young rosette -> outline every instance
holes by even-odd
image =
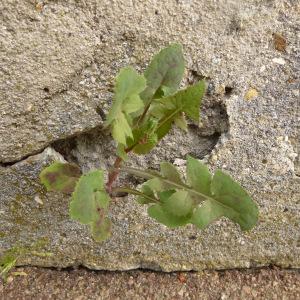
[[[132,168],[125,168],[127,172],[148,179],[142,186],[142,192],[148,197],[139,196],[138,202],[142,204],[150,204],[148,211],[149,216],[161,223],[171,228],[185,225],[190,223],[195,225],[202,230],[215,220],[225,217],[238,224],[242,230],[249,230],[253,228],[257,222],[258,218],[258,209],[255,203],[243,188],[228,175],[218,169],[213,176],[206,166],[196,159],[188,155],[187,162],[187,167],[186,182],[183,181],[177,169],[171,163],[162,163],[160,173],[149,171],[142,171]]]

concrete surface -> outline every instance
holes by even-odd
[[[2,252],[16,246],[31,249],[19,257],[18,264],[61,267],[82,265],[95,269],[122,270],[137,268],[160,269],[164,271],[239,268],[274,264],[284,267],[300,267],[300,224],[299,153],[299,21],[299,2],[290,0],[258,1],[128,1],[25,1],[1,1],[0,8],[1,27],[0,98],[0,222],[0,248]],[[54,193],[45,193],[38,181],[38,175],[42,167],[62,154],[67,159],[79,163],[83,170],[111,165],[113,144],[107,134],[101,131],[102,117],[111,103],[113,78],[120,67],[130,64],[142,71],[152,55],[165,45],[175,41],[183,44],[187,67],[183,85],[205,77],[210,87],[205,99],[200,128],[191,125],[191,133],[187,135],[174,131],[149,157],[132,159],[132,165],[156,167],[161,159],[174,161],[184,168],[183,159],[187,153],[192,153],[206,162],[212,170],[220,167],[227,171],[246,188],[260,207],[260,220],[256,228],[248,233],[242,233],[238,227],[225,220],[220,220],[202,232],[193,228],[170,230],[149,219],[144,208],[125,198],[117,199],[112,204],[113,237],[103,244],[93,243],[87,228],[68,219],[68,199]],[[37,255],[33,248],[40,241],[44,241],[39,253],[44,251],[53,255]]]

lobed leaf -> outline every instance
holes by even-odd
[[[161,164],[161,174],[150,171],[144,171],[131,168],[122,168],[127,172],[137,176],[149,179],[145,184],[152,190],[153,194],[158,194],[161,202],[149,208],[149,215],[164,224],[172,227],[176,224],[192,223],[202,229],[212,222],[224,216],[236,223],[239,224],[242,230],[249,230],[255,225],[258,219],[258,208],[254,202],[243,188],[228,175],[219,170],[212,177],[207,167],[197,160],[188,156],[187,163],[187,183],[184,183],[178,175],[176,168],[167,163]],[[162,196],[165,191],[168,192],[171,190],[176,190],[167,199]],[[185,217],[183,222],[183,219],[178,220],[173,217]]]
[[[172,44],[162,50],[156,55],[154,57],[144,73],[144,75],[147,81],[147,86],[145,90],[141,93],[141,97],[147,105],[152,98],[159,98],[170,95],[175,92],[178,88],[184,72],[184,59],[182,51],[182,46],[178,44]]]
[[[78,166],[74,164],[57,162],[54,162],[49,166],[44,169],[40,174],[41,183],[45,186],[48,191],[59,191],[68,194],[72,193],[79,178],[81,174],[81,172]]]
[[[254,227],[258,219],[258,209],[255,203],[243,188],[228,175],[221,171],[222,170],[217,170],[214,175],[212,180],[211,189],[214,198],[221,206],[226,208],[226,211],[224,208],[224,216],[239,224],[242,230],[248,230]]]
[[[212,176],[207,167],[207,166],[202,163],[198,160],[188,155],[187,158],[187,181],[188,185],[195,189],[197,191],[204,194],[204,195],[211,196],[211,184]]]
[[[186,128],[185,119],[183,119],[182,113],[185,113],[188,117],[197,122],[199,122],[199,109],[201,102],[203,96],[205,91],[205,85],[204,81],[199,81],[198,83],[183,90],[182,90],[171,96],[157,100],[155,102],[152,107],[150,111],[152,115],[160,120],[156,132],[159,140],[163,138],[169,131],[173,122],[177,123],[181,127],[185,129]]]
[[[141,89],[144,83],[140,76],[131,68],[122,69],[116,80],[115,100],[108,116],[106,124],[112,124],[112,135],[117,142],[129,148],[133,146],[133,151],[137,154],[145,154],[150,152],[157,144],[170,130],[173,122],[183,130],[187,130],[187,125],[184,114],[195,120],[199,120],[199,107],[205,88],[204,82],[202,81],[193,86],[172,95],[177,90],[183,74],[184,67],[184,63],[181,46],[175,44],[162,50],[153,60],[145,72],[145,76],[147,80],[147,88],[141,93]],[[143,106],[139,93],[144,101],[145,99],[148,106],[154,97],[155,103],[151,105],[150,113],[139,127],[135,126],[132,130],[132,123],[140,121],[138,114]],[[125,154],[120,151],[119,156]]]
[[[110,110],[107,117],[106,125],[112,125],[112,134],[115,140],[120,143],[124,145],[126,144],[126,138],[128,137],[133,138],[131,127],[131,120],[132,122],[131,114],[140,110],[144,107],[143,101],[141,99],[139,95],[146,87],[146,80],[143,75],[139,75],[132,67],[126,67],[121,70],[116,78],[115,91],[114,101]]]

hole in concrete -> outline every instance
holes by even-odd
[[[194,84],[201,80],[205,78],[206,77],[201,74],[196,70],[190,69],[188,72],[187,80],[189,84]]]
[[[222,99],[211,96],[206,96],[202,102],[201,119],[200,124],[188,123],[189,131],[186,133],[174,126],[167,137],[161,140],[157,147],[152,150],[150,154],[141,156],[135,155],[131,155],[127,164],[130,165],[145,168],[151,168],[158,169],[161,161],[168,161],[179,165],[185,162],[186,156],[189,154],[196,158],[201,159],[210,154],[214,148],[222,133],[228,132],[228,117],[225,106]],[[53,143],[53,148],[64,156],[69,162],[73,162],[79,165],[83,172],[96,168],[108,169],[112,167],[115,159],[115,143],[108,132],[99,127],[74,137]],[[129,176],[123,176],[120,180],[126,179],[126,183],[140,184],[143,180]]]
[[[225,86],[225,96],[227,97],[231,96],[231,95],[233,91],[233,87]]]
[[[48,87],[45,87],[43,88],[44,92],[49,93],[50,91]]]
[[[202,159],[208,154],[212,151],[216,144],[220,136],[221,135],[217,133],[207,138],[203,138],[199,139],[201,142],[201,147],[195,147],[194,150],[187,153],[189,155],[199,159]],[[192,130],[194,130],[193,128]]]
[[[77,164],[81,167],[83,171],[87,171],[94,168],[107,168],[111,167],[114,158],[112,154],[115,153],[115,148],[114,143],[112,139],[108,133],[100,127],[98,127],[90,130],[90,131],[82,133],[76,136],[71,137],[66,139],[54,142],[51,146],[64,157],[67,161],[72,162]]]
[[[96,112],[99,114],[103,121],[107,120],[106,119],[106,115],[103,109],[99,106],[96,107]]]
[[[71,137],[66,139],[57,141],[52,144],[51,146],[64,157],[67,161],[75,163],[79,163],[78,162],[75,155],[73,155],[73,150],[76,148],[77,144],[77,137]]]
[[[267,164],[267,159],[263,159],[262,162],[263,164]]]
[[[228,33],[230,34],[239,33],[242,29],[242,21],[239,19],[235,17],[231,19],[231,21],[228,28]]]

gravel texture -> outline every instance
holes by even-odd
[[[6,285],[0,284],[0,297],[5,300],[12,299],[24,300],[45,299],[74,299],[78,300],[89,299],[100,299],[127,300],[144,299],[155,300],[170,299],[174,300],[185,299],[201,299],[224,300],[228,299],[235,300],[246,299],[291,300],[300,298],[300,275],[299,271],[272,269],[242,270],[231,270],[222,272],[210,271],[205,271],[197,273],[189,273],[183,272],[163,274],[158,272],[142,271],[120,272],[97,272],[84,269],[61,271],[49,269],[30,268],[19,268],[14,271],[25,272],[27,276],[10,276]]]

